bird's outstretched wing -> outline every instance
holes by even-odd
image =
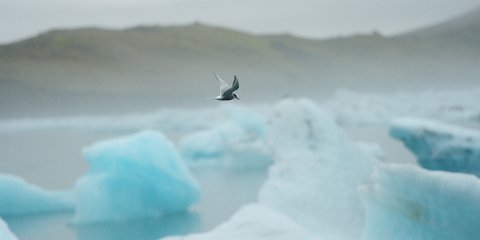
[[[239,82],[236,75],[235,77],[234,75],[234,80],[232,86],[225,91],[224,94],[226,95],[233,94],[233,92],[237,90],[238,88],[239,90]]]
[[[223,95],[225,91],[227,91],[230,87],[230,85],[221,78],[217,73],[213,72],[216,78],[220,84],[220,95]]]

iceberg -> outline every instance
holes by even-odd
[[[129,136],[98,142],[84,149],[83,154],[89,164],[89,172],[76,182],[75,191],[78,203],[74,218],[74,223],[83,223],[105,221],[124,221],[136,218],[158,217],[163,214],[185,211],[188,207],[199,199],[200,194],[199,185],[182,161],[172,143],[161,133],[151,130],[147,130]]]
[[[364,214],[364,210],[357,192],[357,188],[368,181],[374,164],[377,160],[360,150],[357,144],[349,140],[346,135],[337,125],[332,116],[322,110],[309,100],[302,99],[298,100],[288,99],[281,102],[275,106],[271,115],[267,141],[271,149],[275,162],[269,170],[269,175],[259,194],[259,202],[284,214],[309,231],[329,239],[358,239],[362,236]]]
[[[480,235],[480,204],[480,180],[474,176],[466,174],[435,171],[431,171],[412,165],[398,165],[391,164],[378,167],[373,175],[371,183],[359,189],[366,209],[366,224],[363,239],[370,240],[408,240],[467,240],[478,239]]]
[[[0,217],[0,239],[3,240],[17,240],[16,236],[12,233],[5,222]]]
[[[0,215],[4,216],[11,215],[18,215],[57,211],[71,211],[75,208],[74,194],[70,191],[48,191],[31,184],[16,176],[5,174],[0,174]]]
[[[404,116],[408,116],[439,119],[443,121],[456,122],[474,123],[478,124],[478,117],[480,113],[480,88],[462,90],[432,90],[417,92],[399,92],[384,94],[367,94],[345,90],[336,91],[333,98],[325,102],[322,106],[332,113],[340,124],[346,126],[353,126],[372,127],[387,126],[394,119]]]
[[[247,131],[234,123],[227,123],[220,126],[206,130],[196,132],[187,135],[180,140],[179,149],[183,158],[191,165],[213,164],[217,165],[219,164],[238,167],[263,167],[270,164],[272,160],[262,137]]]
[[[266,166],[272,162],[264,140],[266,129],[266,121],[264,117],[242,106],[232,106],[224,111],[231,117],[231,121],[216,126],[205,130],[195,132],[187,135],[180,140],[179,147],[181,154],[189,163],[196,164],[203,164],[208,163],[241,166]]]
[[[248,204],[237,211],[231,219],[209,232],[200,234],[194,234],[184,237],[172,237],[164,238],[164,240],[178,240],[182,239],[187,240],[223,240],[227,239],[232,240],[290,240],[294,239],[311,240],[319,240],[319,239],[298,225],[286,216],[265,206],[258,204]]]
[[[248,107],[236,104],[231,104],[226,107],[219,105],[221,107],[195,108],[166,108],[156,111],[144,113],[133,113],[120,115],[88,116],[59,117],[53,118],[28,118],[0,120],[0,133],[29,131],[62,130],[78,130],[98,132],[129,133],[139,131],[143,129],[155,129],[161,131],[166,134],[187,134],[191,132],[203,130],[217,126],[231,120],[242,123],[242,125],[248,127],[253,130],[260,125],[256,125],[261,118],[262,113],[269,107],[262,105],[256,105]]]
[[[369,144],[358,144],[351,141],[335,122],[333,117],[307,99],[285,99],[275,106],[269,116],[267,129],[264,141],[274,163],[270,166],[268,178],[260,190],[257,203],[243,207],[227,222],[210,232],[190,235],[179,239],[197,240],[210,239],[318,239],[344,240],[361,239],[364,222],[364,209],[357,188],[367,183],[374,168],[373,165],[381,159],[381,153],[377,146]],[[367,154],[359,146],[368,150]],[[180,238],[168,238],[172,240]]]
[[[436,121],[424,119],[407,118],[404,118],[393,121],[390,131],[391,136],[400,140],[416,155],[419,164],[426,169],[468,173],[480,176],[480,133],[478,131]]]

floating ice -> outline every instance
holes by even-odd
[[[47,191],[26,182],[22,179],[16,176],[4,174],[0,174],[0,215],[4,216],[9,215],[29,214],[36,213],[56,211],[70,211],[74,209],[74,199],[72,191]]]
[[[134,218],[153,217],[168,213],[183,211],[199,199],[199,188],[196,181],[179,157],[172,143],[160,133],[153,131],[144,131],[133,135],[116,139],[108,140],[94,144],[84,150],[84,155],[90,166],[88,173],[77,181],[75,188],[78,204],[74,218],[74,222],[78,223],[102,221],[121,221]]]
[[[264,118],[258,114],[252,112],[243,107],[235,106],[237,107],[230,106],[231,110],[226,110],[232,118],[230,122],[218,125],[207,130],[200,131],[187,135],[180,140],[180,149],[182,156],[191,163],[212,163],[217,164],[222,163],[231,165],[250,166],[266,166],[272,161],[266,148],[264,138],[266,127],[266,122]]]
[[[265,142],[275,162],[269,169],[269,177],[259,193],[259,205],[254,205],[243,208],[228,222],[208,233],[183,237],[189,239],[322,239],[338,240],[342,239],[360,239],[362,234],[364,219],[364,212],[357,189],[360,185],[367,183],[375,162],[373,155],[377,157],[378,151],[370,145],[368,154],[359,149],[357,144],[350,141],[336,124],[331,116],[318,108],[315,104],[307,100],[286,99],[275,106],[268,121],[269,124]],[[277,223],[281,218],[283,223]]]
[[[273,152],[275,163],[270,169],[268,179],[261,189],[259,197],[260,203],[267,205],[283,213],[308,230],[328,239],[359,239],[362,233],[364,213],[362,204],[357,192],[357,187],[367,182],[372,171],[375,160],[357,148],[357,144],[351,142],[336,124],[332,117],[307,100],[285,100],[275,106],[269,122],[271,123],[268,135],[268,142]]]
[[[263,139],[246,131],[234,123],[226,124],[207,130],[196,132],[188,135],[181,139],[179,146],[182,155],[189,163],[198,164],[203,164],[208,163],[217,165],[219,164],[241,166],[266,166],[272,161],[266,148]]]
[[[17,240],[16,236],[11,232],[7,225],[3,220],[4,219],[0,218],[0,239],[3,240]]]
[[[11,132],[41,130],[79,130],[84,130],[106,132],[130,132],[148,128],[151,129],[156,129],[166,133],[183,134],[206,129],[222,124],[232,119],[255,131],[255,127],[258,127],[259,115],[254,113],[262,111],[267,107],[259,105],[252,106],[248,109],[242,106],[232,105],[228,107],[204,108],[197,108],[193,109],[185,108],[164,109],[157,111],[146,113],[134,113],[122,115],[100,116],[84,116],[70,117],[48,118],[35,118],[0,120],[0,132]],[[247,115],[242,114],[247,113]]]
[[[336,92],[334,97],[322,105],[334,114],[338,122],[344,125],[355,126],[359,125],[364,126],[376,126],[381,125],[386,126],[393,119],[404,116],[410,116],[428,118],[441,119],[446,121],[463,122],[475,122],[479,125],[480,111],[480,88],[476,89],[414,92],[416,93],[399,92],[384,94],[371,94],[357,93],[344,90]]]
[[[286,216],[267,207],[257,204],[251,204],[241,208],[230,220],[222,224],[213,230],[207,233],[190,235],[186,237],[170,237],[163,240],[178,240],[182,239],[187,240],[247,240],[291,240],[296,239],[309,240],[320,239],[309,233]]]
[[[378,168],[373,177],[372,183],[367,186],[361,188],[360,192],[366,208],[366,225],[363,239],[370,240],[452,240],[470,240],[479,238],[480,232],[480,180],[473,176],[467,174],[429,171],[413,165],[389,165]]]
[[[419,164],[427,169],[469,173],[480,176],[480,132],[477,131],[435,121],[422,119],[403,118],[405,119],[399,119],[393,122],[390,132],[392,136],[402,141],[417,157]]]
[[[480,88],[475,89],[439,91],[426,91],[418,93],[410,93],[402,92],[383,94],[366,94],[342,90],[335,93],[334,97],[321,105],[331,112],[341,124],[350,125],[387,125],[392,119],[404,116],[427,117],[451,121],[480,122],[480,96]],[[24,131],[58,129],[77,129],[99,131],[131,132],[147,128],[152,128],[160,130],[166,133],[173,132],[184,133],[206,129],[225,122],[231,116],[227,109],[234,105],[229,103],[228,108],[202,108],[190,109],[186,108],[164,109],[148,113],[135,113],[119,116],[83,116],[63,118],[42,118],[22,119],[0,120],[0,132]],[[255,109],[268,110],[270,106],[260,106],[256,105]]]

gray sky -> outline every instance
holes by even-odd
[[[197,21],[218,26],[223,26],[254,33],[289,33],[307,37],[320,38],[369,32],[376,30],[384,34],[390,35],[441,21],[462,13],[480,5],[479,0],[294,0],[290,1],[282,0],[145,0],[85,0],[81,1],[69,0],[0,0],[0,43],[6,43],[29,37],[54,28],[67,28],[85,26],[96,26],[114,28],[120,28],[129,27],[141,24],[159,24],[163,25],[176,24],[184,24]]]

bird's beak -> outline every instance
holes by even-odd
[[[239,100],[241,100],[235,95],[234,97]]]

